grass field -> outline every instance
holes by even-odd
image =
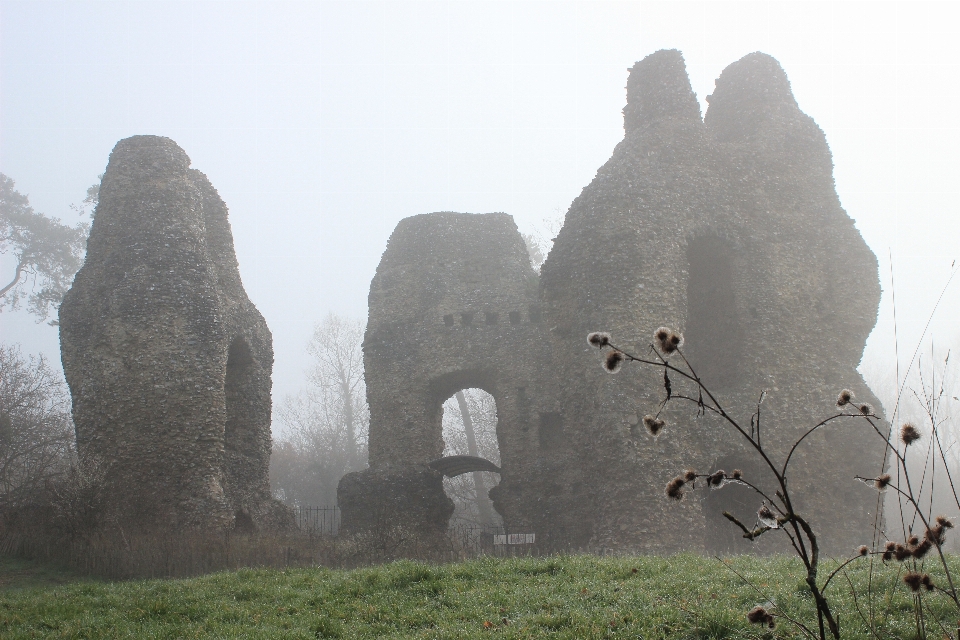
[[[246,570],[183,580],[100,582],[19,561],[0,560],[0,638],[645,638],[727,638],[802,637],[784,620],[772,633],[749,624],[743,614],[754,605],[772,600],[791,615],[813,624],[813,608],[797,563],[789,559],[732,558],[727,568],[715,559],[684,555],[663,558],[574,556],[546,558],[484,559],[436,566],[404,561],[382,566],[347,571],[322,569]],[[875,620],[887,637],[915,638],[912,599],[898,579],[898,566],[885,567],[877,561],[873,570]],[[867,628],[857,612],[848,580],[837,578],[828,593],[839,607],[843,638],[868,638]],[[846,574],[857,588],[860,605],[866,614],[869,561],[857,561]],[[932,610],[957,623],[941,597],[928,598]],[[935,624],[930,637],[944,637]],[[746,585],[734,569],[755,586]]]

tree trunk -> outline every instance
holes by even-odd
[[[493,522],[492,506],[488,496],[488,492],[480,472],[473,472],[472,476],[475,487],[476,499],[480,521],[483,526],[490,526]],[[469,455],[479,457],[475,434],[472,421],[463,391],[457,391],[455,395],[460,409],[466,436]]]
[[[347,443],[346,442],[348,462],[348,470],[352,471],[357,470],[359,466],[357,458],[357,448],[354,419],[354,410],[349,382],[341,371],[341,383],[342,397],[344,404],[344,418]]]

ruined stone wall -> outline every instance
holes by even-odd
[[[117,143],[103,178],[85,263],[59,309],[63,367],[71,392],[80,457],[98,460],[106,471],[110,500],[125,519],[148,526],[174,527],[197,526],[252,528],[282,524],[289,516],[270,498],[267,472],[270,452],[270,378],[273,360],[271,335],[264,321],[242,289],[226,207],[204,174],[189,168],[189,158],[171,139],[153,136],[136,136]]]
[[[703,119],[679,51],[659,51],[636,64],[629,74],[624,120],[625,138],[571,207],[542,272],[538,294],[520,290],[530,276],[513,223],[499,214],[497,233],[481,228],[485,217],[437,213],[401,221],[372,283],[365,360],[371,413],[370,448],[372,469],[427,461],[441,453],[439,404],[459,387],[479,385],[497,398],[502,465],[501,484],[490,492],[510,529],[532,531],[549,544],[656,552],[681,550],[738,551],[749,550],[719,513],[727,508],[749,520],[760,504],[734,487],[715,492],[694,492],[679,506],[664,497],[665,482],[690,465],[704,471],[739,468],[762,484],[768,480],[729,428],[708,417],[696,419],[694,407],[673,405],[665,412],[667,432],[653,440],[638,424],[662,399],[662,380],[657,371],[628,366],[616,377],[606,374],[585,338],[589,331],[610,330],[619,345],[646,354],[655,328],[665,324],[687,333],[686,353],[725,406],[747,423],[763,389],[763,441],[777,459],[808,428],[831,413],[838,389],[851,387],[861,401],[877,402],[856,370],[879,303],[877,261],[840,205],[833,183],[831,155],[822,131],[799,109],[780,64],[763,53],[750,54],[723,71]],[[883,462],[883,442],[860,427],[847,427],[815,433],[798,452],[790,479],[799,507],[821,531],[825,549],[846,551],[870,537],[876,496],[852,477],[877,474]],[[511,303],[516,309],[537,308],[539,321],[522,334],[509,324],[484,325],[485,312],[503,313]],[[511,247],[519,267],[506,278],[496,246]],[[760,551],[777,548],[763,541]]]
[[[694,419],[694,408],[674,405],[665,415],[669,429],[656,440],[635,426],[639,417],[651,412],[663,394],[658,372],[631,367],[613,377],[590,365],[584,336],[588,330],[608,330],[625,346],[645,354],[655,329],[662,324],[687,332],[686,352],[717,396],[747,424],[762,389],[769,391],[763,406],[765,443],[778,459],[803,431],[831,413],[838,389],[849,386],[863,400],[877,403],[856,370],[866,337],[874,325],[880,296],[876,260],[839,204],[833,183],[830,153],[821,129],[797,107],[783,70],[773,58],[756,52],[729,66],[718,80],[703,122],[679,52],[661,50],[632,68],[625,113],[625,139],[572,206],[543,271],[542,281],[546,321],[564,332],[552,343],[562,372],[556,383],[563,386],[578,376],[585,393],[565,396],[563,414],[581,416],[583,427],[571,452],[579,465],[606,473],[603,486],[597,486],[594,538],[598,544],[656,551],[683,549],[744,550],[717,507],[730,507],[748,519],[759,505],[734,491],[698,494],[679,506],[664,500],[664,483],[689,465],[703,471],[736,467],[749,470],[754,460],[730,430],[712,418]],[[821,530],[830,549],[848,549],[870,536],[875,498],[869,489],[851,479],[855,474],[876,475],[882,466],[883,443],[864,429],[849,426],[816,434],[801,448],[791,480],[800,505]]]
[[[491,393],[497,403],[498,436],[503,466],[520,472],[528,467],[521,460],[538,434],[532,427],[538,415],[531,410],[540,363],[527,355],[537,347],[541,333],[541,313],[537,300],[537,281],[524,244],[511,217],[501,213],[484,214],[436,213],[405,218],[394,231],[371,285],[369,300],[370,315],[363,346],[370,419],[370,470],[346,477],[338,492],[345,528],[349,530],[364,507],[352,507],[359,502],[366,504],[371,498],[359,497],[359,492],[381,495],[379,487],[406,482],[418,500],[437,505],[426,510],[435,514],[434,528],[444,532],[453,505],[443,493],[440,475],[426,466],[442,456],[442,404],[458,390],[476,387]],[[500,482],[503,490],[516,484],[515,479],[507,472]],[[494,500],[509,512],[512,506],[494,496]],[[368,478],[381,478],[369,485]]]

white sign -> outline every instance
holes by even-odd
[[[535,544],[535,534],[531,533],[529,534],[518,534],[494,535],[494,545],[507,545],[530,544]]]

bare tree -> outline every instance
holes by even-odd
[[[43,357],[23,357],[18,346],[0,346],[0,510],[18,507],[35,500],[48,482],[67,471],[71,464],[73,436],[69,397],[65,384],[48,366]]]
[[[0,254],[9,254],[13,258],[14,272],[8,282],[0,287],[0,307],[5,306],[12,310],[17,309],[23,300],[27,300],[29,312],[45,320],[59,305],[83,259],[89,224],[83,222],[71,227],[34,211],[27,198],[14,189],[14,180],[0,173]],[[90,188],[83,206],[95,205],[99,184]],[[29,289],[26,283],[33,283]],[[97,194],[91,193],[95,187]]]
[[[284,435],[275,442],[271,466],[271,480],[275,496],[291,504],[310,505],[335,505],[337,485],[342,475],[365,467],[369,412],[366,401],[361,344],[364,330],[363,323],[330,314],[316,326],[307,350],[314,362],[307,375],[308,386],[296,396],[285,398],[278,407],[277,416],[284,429]]]

